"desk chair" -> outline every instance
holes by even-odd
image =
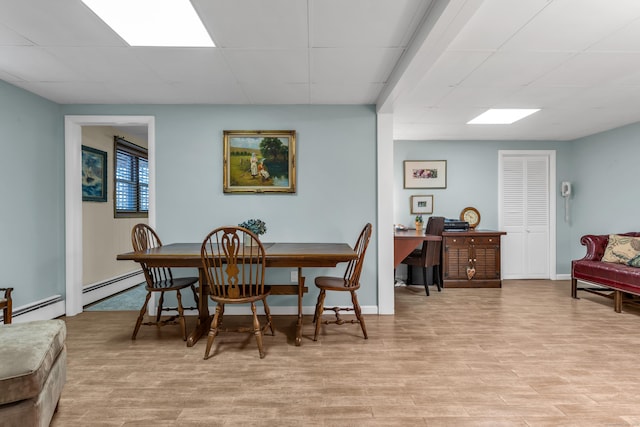
[[[442,241],[424,241],[421,249],[416,249],[401,262],[407,265],[407,284],[412,284],[412,267],[417,266],[422,268],[423,275],[423,279],[426,295],[429,296],[429,290],[427,278],[427,267],[432,269],[433,282],[436,284],[438,292],[440,292],[442,283],[441,272],[441,255]],[[444,228],[444,217],[437,217],[431,216],[427,223],[426,234],[442,236]]]
[[[270,311],[267,302],[267,298],[270,294],[270,287],[264,284],[266,254],[264,248],[257,235],[242,227],[234,226],[227,226],[218,228],[209,233],[202,244],[201,251],[202,266],[208,287],[210,299],[217,303],[215,313],[209,330],[204,359],[208,359],[211,355],[211,349],[215,338],[221,330],[225,304],[250,304],[253,320],[251,328],[224,329],[223,332],[248,332],[254,335],[257,343],[260,358],[264,358],[265,354],[263,346],[263,332],[268,328],[274,333]],[[262,301],[267,321],[264,326],[260,325],[256,309],[256,301]]]
[[[362,316],[356,293],[360,286],[359,281],[365,255],[370,239],[372,231],[372,225],[368,222],[361,232],[354,248],[357,254],[357,258],[349,262],[346,269],[343,277],[322,276],[316,277],[315,284],[320,290],[315,310],[314,318],[315,328],[314,341],[317,341],[321,323],[326,324],[336,324],[341,325],[345,323],[359,323],[365,339],[369,338],[368,337],[364,320]],[[351,307],[324,307],[324,302],[327,291],[350,292],[353,306]],[[339,311],[354,311],[357,320],[346,321],[340,318]],[[337,319],[332,321],[322,320],[322,316],[325,310],[333,310]]]
[[[176,324],[175,320],[178,319],[184,341],[187,339],[186,326],[182,301],[181,289],[191,287],[197,307],[199,300],[198,293],[194,285],[198,282],[198,277],[190,277],[174,278],[171,269],[166,267],[151,267],[141,262],[142,268],[145,276],[147,293],[145,301],[140,311],[131,339],[135,340],[141,324],[163,326],[169,324]],[[161,246],[162,243],[158,235],[152,228],[145,224],[137,224],[132,229],[131,238],[134,251],[138,252]],[[160,294],[155,321],[142,323],[151,296],[154,292]],[[177,307],[163,307],[165,292],[176,292]],[[178,314],[170,317],[165,320],[161,320],[162,311],[169,311],[177,310]],[[195,309],[196,307],[188,307],[188,309]]]
[[[12,320],[12,300],[11,293],[13,290],[13,288],[0,288],[0,291],[4,291],[4,296],[0,298],[0,307],[3,311],[3,320],[4,324],[11,324]]]

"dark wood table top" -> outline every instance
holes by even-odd
[[[342,243],[271,243],[267,242],[262,244],[265,248],[267,267],[333,267],[342,262],[347,262],[358,257],[355,252],[348,244]],[[200,255],[201,249],[201,243],[173,243],[141,252],[130,252],[117,255],[117,260],[129,260],[172,267],[200,267],[201,263]]]

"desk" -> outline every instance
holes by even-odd
[[[309,289],[304,286],[305,278],[302,274],[302,267],[335,267],[338,263],[350,261],[357,258],[357,253],[347,244],[335,243],[263,243],[266,254],[266,267],[294,267],[298,269],[298,283],[294,285],[272,285],[272,294],[298,295],[298,314],[295,343],[298,347],[301,343],[302,329],[302,302],[303,294]],[[187,343],[189,347],[193,346],[201,336],[206,335],[210,326],[210,316],[208,306],[208,289],[201,262],[201,243],[175,243],[141,252],[130,252],[117,255],[117,260],[130,260],[138,262],[143,262],[152,267],[185,267],[198,268],[200,280],[199,293],[200,298],[198,323],[194,331],[188,336]]]
[[[398,267],[402,260],[421,244],[424,241],[441,241],[443,237],[436,235],[428,235],[423,232],[418,232],[414,229],[410,229],[405,231],[395,231],[394,236],[394,269]]]

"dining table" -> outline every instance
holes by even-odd
[[[305,285],[305,278],[302,273],[302,268],[319,268],[336,267],[339,263],[348,262],[357,258],[357,254],[349,244],[343,243],[312,243],[308,242],[296,243],[274,243],[262,242],[265,249],[265,262],[267,268],[297,268],[297,283],[291,284],[271,284],[271,295],[297,295],[297,317],[295,342],[297,346],[301,345],[303,320],[302,308],[303,296],[309,290]],[[209,290],[202,265],[201,254],[201,243],[172,243],[143,251],[122,253],[116,256],[117,260],[132,261],[143,263],[151,267],[170,267],[199,268],[199,292],[198,319],[195,329],[188,335],[187,346],[192,347],[202,336],[207,334],[211,321],[208,303]]]
[[[442,237],[438,235],[425,234],[424,230],[417,231],[416,229],[397,230],[397,228],[394,232],[394,269],[398,267],[405,258],[424,241],[441,241]]]

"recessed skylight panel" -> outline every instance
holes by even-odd
[[[214,43],[189,0],[81,0],[131,46],[195,47],[215,47]]]
[[[528,116],[540,110],[541,109],[489,109],[467,123],[468,124],[511,124]]]

